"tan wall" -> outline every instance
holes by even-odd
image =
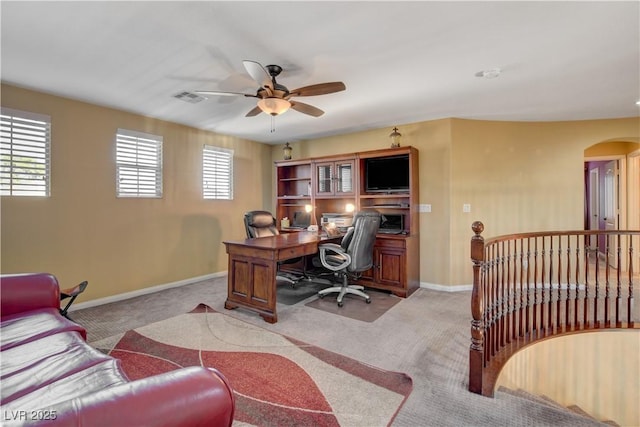
[[[52,116],[52,197],[46,199],[2,197],[1,272],[46,271],[56,274],[64,285],[90,279],[91,285],[84,299],[89,300],[227,270],[223,240],[243,237],[241,217],[245,210],[259,208],[274,209],[273,160],[282,159],[282,146],[271,146],[217,134],[84,103],[3,85],[1,105]],[[450,286],[471,284],[469,253],[470,225],[475,219],[485,222],[485,238],[514,231],[581,228],[583,215],[583,150],[602,141],[639,141],[640,125],[638,118],[576,122],[527,123],[445,119],[401,125],[402,145],[413,145],[420,151],[420,203],[432,204],[432,212],[420,214],[421,234],[421,279],[423,283]],[[164,198],[157,200],[132,200],[115,198],[114,134],[117,127],[164,135]],[[235,149],[235,201],[202,201],[200,194],[200,152],[203,143]],[[292,143],[294,159],[388,148],[390,127],[326,138]],[[462,213],[462,203],[471,203],[472,213]]]
[[[485,238],[508,233],[583,228],[584,208],[584,152],[588,147],[611,139],[637,140],[640,133],[640,120],[636,118],[625,119],[561,122],[503,122],[454,120],[453,130],[451,210],[452,214],[451,249],[452,284],[471,283],[472,276],[469,267],[469,249],[470,225],[475,219],[485,223]],[[462,203],[471,203],[472,214],[462,214]]]
[[[2,84],[2,106],[49,115],[52,123],[52,189],[50,198],[1,197],[1,272],[7,273],[43,271],[55,274],[63,286],[70,286],[87,279],[90,284],[82,300],[86,301],[227,270],[227,259],[222,240],[244,238],[242,216],[245,210],[268,207],[271,202],[271,177],[270,146],[212,133],[124,112],[8,86]],[[115,193],[114,135],[119,127],[163,136],[164,192],[162,199],[117,199]],[[201,152],[203,143],[234,149],[234,201],[203,201],[201,194]]]
[[[484,237],[516,232],[583,228],[584,190],[583,166],[585,149],[600,142],[613,140],[636,141],[640,135],[640,120],[636,118],[565,122],[505,122],[447,119],[402,125],[398,127],[403,136],[402,144],[415,146],[420,151],[420,203],[432,204],[432,212],[420,214],[421,234],[421,282],[451,286],[472,284],[469,246],[472,221],[479,220],[485,224]],[[383,148],[389,147],[390,128],[293,143],[294,159]],[[273,147],[273,159],[281,159],[282,146]],[[471,204],[471,213],[463,213],[462,206],[466,203]]]
[[[640,426],[640,410],[637,404],[640,400],[640,330],[617,330],[606,332],[593,332],[559,337],[543,341],[524,349],[509,359],[503,368],[496,384],[496,389],[501,386],[514,390],[521,389],[536,395],[545,396],[565,406],[576,405],[601,421],[612,420],[623,426]]]

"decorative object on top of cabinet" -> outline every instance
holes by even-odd
[[[398,132],[398,128],[394,126],[392,133],[388,136],[391,140],[391,148],[396,148],[400,147],[400,142],[402,135],[402,134]]]
[[[290,160],[292,157],[292,146],[291,148],[288,142],[287,142],[283,148],[283,156],[284,160]]]

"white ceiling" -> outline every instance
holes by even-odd
[[[1,78],[7,83],[217,132],[272,144],[385,127],[410,123],[448,117],[494,120],[543,121],[593,119],[639,116],[640,82],[640,2],[482,2],[358,2],[203,2],[21,2],[1,1]],[[243,117],[255,106],[256,98],[212,96],[196,105],[172,97],[181,91],[210,90],[256,93],[257,87],[242,65],[244,58],[285,68],[277,81],[291,89],[317,83],[344,81],[346,92],[296,99],[323,109],[327,113],[316,118],[291,110],[275,118],[275,132],[271,132],[271,116]],[[503,71],[497,79],[476,78],[476,72],[497,67]]]

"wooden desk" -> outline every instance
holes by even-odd
[[[224,242],[228,256],[228,295],[225,305],[225,309],[234,309],[240,307],[255,311],[266,321],[270,323],[277,323],[276,302],[276,275],[278,262],[293,258],[317,253],[318,243],[329,239],[319,234],[306,232],[286,233],[275,236]]]

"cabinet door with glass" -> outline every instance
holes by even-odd
[[[354,194],[354,173],[355,163],[354,159],[326,162],[320,162],[316,163],[316,173],[315,192],[316,196],[346,196]]]

